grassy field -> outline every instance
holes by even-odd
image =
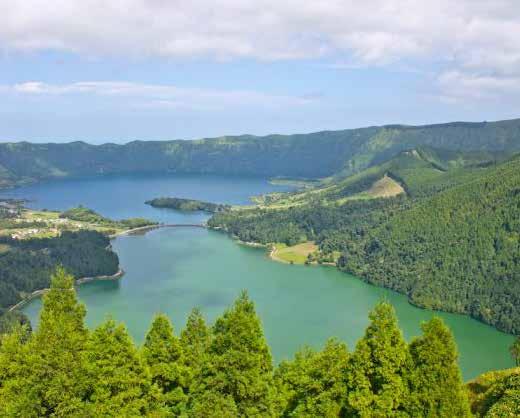
[[[274,260],[287,263],[298,264],[304,264],[307,259],[308,254],[312,253],[318,250],[318,246],[312,242],[307,242],[299,244],[292,246],[288,246],[283,243],[276,243],[271,253],[271,258]]]

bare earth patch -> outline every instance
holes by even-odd
[[[367,194],[374,198],[385,197],[392,197],[406,192],[405,191],[402,186],[394,180],[386,175],[383,178],[375,182],[367,192]]]

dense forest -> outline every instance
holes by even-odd
[[[429,168],[413,171],[401,169],[400,174],[406,173],[413,180],[403,184],[416,193],[384,199],[333,200],[344,181],[325,188],[322,194],[315,191],[301,193],[302,197],[290,195],[276,205],[217,214],[209,222],[210,226],[223,229],[242,240],[264,243],[282,242],[291,245],[305,241],[314,241],[321,247],[317,259],[329,260],[331,252],[342,252],[338,264],[339,268],[354,273],[372,283],[385,286],[407,294],[411,302],[420,306],[468,314],[507,332],[520,333],[520,255],[520,156],[503,163],[483,168],[456,169],[438,176],[433,183]]]
[[[118,271],[119,265],[118,256],[111,249],[108,237],[96,231],[82,231],[74,232],[64,231],[59,237],[24,240],[17,240],[6,237],[0,238],[0,244],[3,250],[0,254],[0,315],[9,307],[17,303],[25,296],[36,290],[48,288],[50,284],[50,278],[57,265],[61,265],[77,277],[88,277],[114,274]]]
[[[422,146],[436,147],[450,151],[520,152],[520,119],[507,121],[475,123],[459,122],[435,125],[417,126],[393,125],[295,135],[272,135],[261,137],[248,135],[223,137],[190,141],[135,141],[124,145],[108,144],[96,146],[80,142],[62,144],[0,143],[0,187],[26,184],[44,179],[64,177],[129,173],[183,173],[245,175],[271,177],[320,178],[340,173],[348,175],[388,160],[401,151]]]
[[[84,324],[86,308],[77,301],[72,277],[59,268],[52,278],[51,290],[45,295],[38,328],[32,332],[25,326],[19,326],[0,338],[0,415],[6,417],[87,417],[145,416],[154,417],[391,417],[424,417],[515,416],[519,414],[520,372],[516,369],[484,376],[465,386],[457,363],[457,349],[451,332],[438,317],[422,324],[422,335],[407,343],[404,339],[392,306],[385,302],[379,303],[370,314],[370,323],[353,351],[336,339],[330,339],[320,351],[305,347],[293,357],[274,367],[269,348],[253,303],[244,292],[211,326],[207,325],[200,311],[194,308],[180,334],[176,334],[167,316],[159,314],[153,320],[141,347],[136,346],[124,325],[109,319],[91,331]]]
[[[369,229],[363,238],[348,242],[340,263],[340,267],[361,275],[371,282],[381,284],[407,294],[412,302],[421,306],[469,314],[502,330],[520,335],[520,158],[516,158],[463,185],[455,187],[418,203],[412,207],[397,214],[381,226]]]
[[[214,203],[191,199],[172,197],[161,197],[144,202],[147,204],[157,208],[165,208],[186,211],[203,211],[213,213],[229,210],[230,209],[230,205]]]

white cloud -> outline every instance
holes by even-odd
[[[178,87],[170,85],[152,84],[111,81],[88,81],[65,84],[51,84],[35,81],[31,81],[17,84],[0,86],[0,91],[25,96],[56,96],[83,95],[109,98],[113,97],[131,101],[135,107],[148,108],[164,108],[215,109],[222,109],[232,106],[250,106],[270,108],[275,108],[287,106],[301,106],[317,101],[317,97],[280,95],[248,90],[222,90]]]
[[[520,76],[503,76],[467,73],[458,71],[449,71],[441,74],[438,79],[438,83],[443,94],[442,98],[447,101],[454,102],[472,100],[498,100],[504,102],[508,100],[517,101],[520,94]]]
[[[442,65],[449,72],[465,73],[467,77],[492,77],[505,80],[520,76],[520,17],[518,0],[438,0],[434,1],[404,0],[258,0],[254,1],[232,0],[94,0],[70,1],[48,0],[0,0],[0,47],[7,51],[52,49],[70,51],[91,56],[114,54],[135,56],[208,57],[219,59],[251,58],[262,60],[272,60],[326,57],[330,60],[351,65],[392,65],[401,60],[417,60],[424,66]]]
[[[262,59],[276,59],[320,56],[334,52],[349,51],[360,60],[373,62],[438,53],[449,57],[454,54],[466,55],[464,51],[487,50],[497,46],[505,53],[507,49],[519,52],[520,20],[517,0],[460,0],[456,2],[445,0],[431,2],[412,0],[332,0],[317,1],[293,0],[259,0],[252,2],[237,0],[114,0],[108,2],[104,0],[63,1],[51,0],[0,0],[0,44],[7,49],[63,49],[96,55],[105,53],[148,54],[179,56],[213,55],[221,58],[250,57]]]

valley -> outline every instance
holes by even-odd
[[[394,305],[407,341],[420,334],[420,322],[439,315],[453,332],[460,354],[459,364],[466,381],[490,370],[509,368],[513,365],[508,349],[515,338],[494,328],[516,334],[517,302],[518,207],[519,159],[512,150],[464,151],[423,146],[400,150],[384,160],[353,171],[343,169],[313,180],[271,181],[261,177],[160,173],[100,175],[44,181],[2,192],[2,198],[12,202],[26,200],[25,206],[5,212],[0,262],[11,264],[15,255],[25,268],[3,280],[2,305],[5,310],[38,289],[47,288],[54,267],[61,263],[77,277],[111,276],[122,269],[126,274],[118,281],[89,281],[76,290],[88,309],[87,325],[94,329],[109,315],[128,324],[129,332],[139,343],[153,314],[160,310],[181,324],[193,306],[199,306],[211,322],[245,287],[255,299],[276,364],[290,358],[301,346],[321,347],[332,334],[354,346],[367,325],[366,314],[382,298]],[[1,327],[29,320],[37,330],[42,300],[37,298],[2,318]],[[153,229],[160,224],[208,225],[209,229],[191,228]],[[124,235],[125,231],[144,228],[141,234]],[[30,276],[34,280],[25,283],[21,278]],[[238,241],[229,240],[225,232]]]
[[[353,346],[366,324],[366,314],[377,301],[383,298],[391,301],[396,308],[407,339],[418,334],[420,322],[440,313],[414,308],[405,297],[382,288],[372,286],[353,276],[326,265],[304,266],[306,252],[289,253],[287,263],[278,263],[268,259],[268,249],[242,246],[227,238],[222,232],[193,228],[164,228],[137,235],[120,236],[112,240],[112,246],[126,275],[117,282],[91,282],[78,287],[79,298],[88,306],[87,324],[94,328],[109,314],[127,323],[131,334],[139,341],[154,313],[160,309],[180,324],[193,306],[199,306],[211,321],[245,287],[256,301],[277,361],[291,357],[295,350],[306,344],[318,347],[331,335],[339,336]],[[89,207],[109,218],[140,217],[167,224],[204,223],[212,214],[150,207],[143,203],[156,195],[177,196],[215,202],[229,202],[235,209],[215,215],[234,214],[255,213],[258,209],[248,204],[250,195],[268,195],[274,191],[285,199],[303,192],[269,184],[266,180],[207,176],[179,176],[175,175],[92,178],[51,182],[8,191],[11,198],[24,195],[31,199],[28,206],[60,209]],[[512,366],[507,349],[513,338],[466,317],[441,313],[454,332],[460,349],[462,369],[465,377],[471,378],[483,371]],[[353,217],[363,213],[367,204],[388,204],[392,199],[357,199],[349,203],[356,205]],[[37,299],[25,306],[22,310],[36,327],[41,301]],[[318,254],[321,264],[326,264],[324,254]],[[303,250],[316,250],[315,246],[306,246]],[[311,325],[307,320],[308,316],[316,319]],[[271,229],[259,222],[259,228]],[[485,347],[476,341],[488,341]],[[340,254],[331,252],[336,260]]]

